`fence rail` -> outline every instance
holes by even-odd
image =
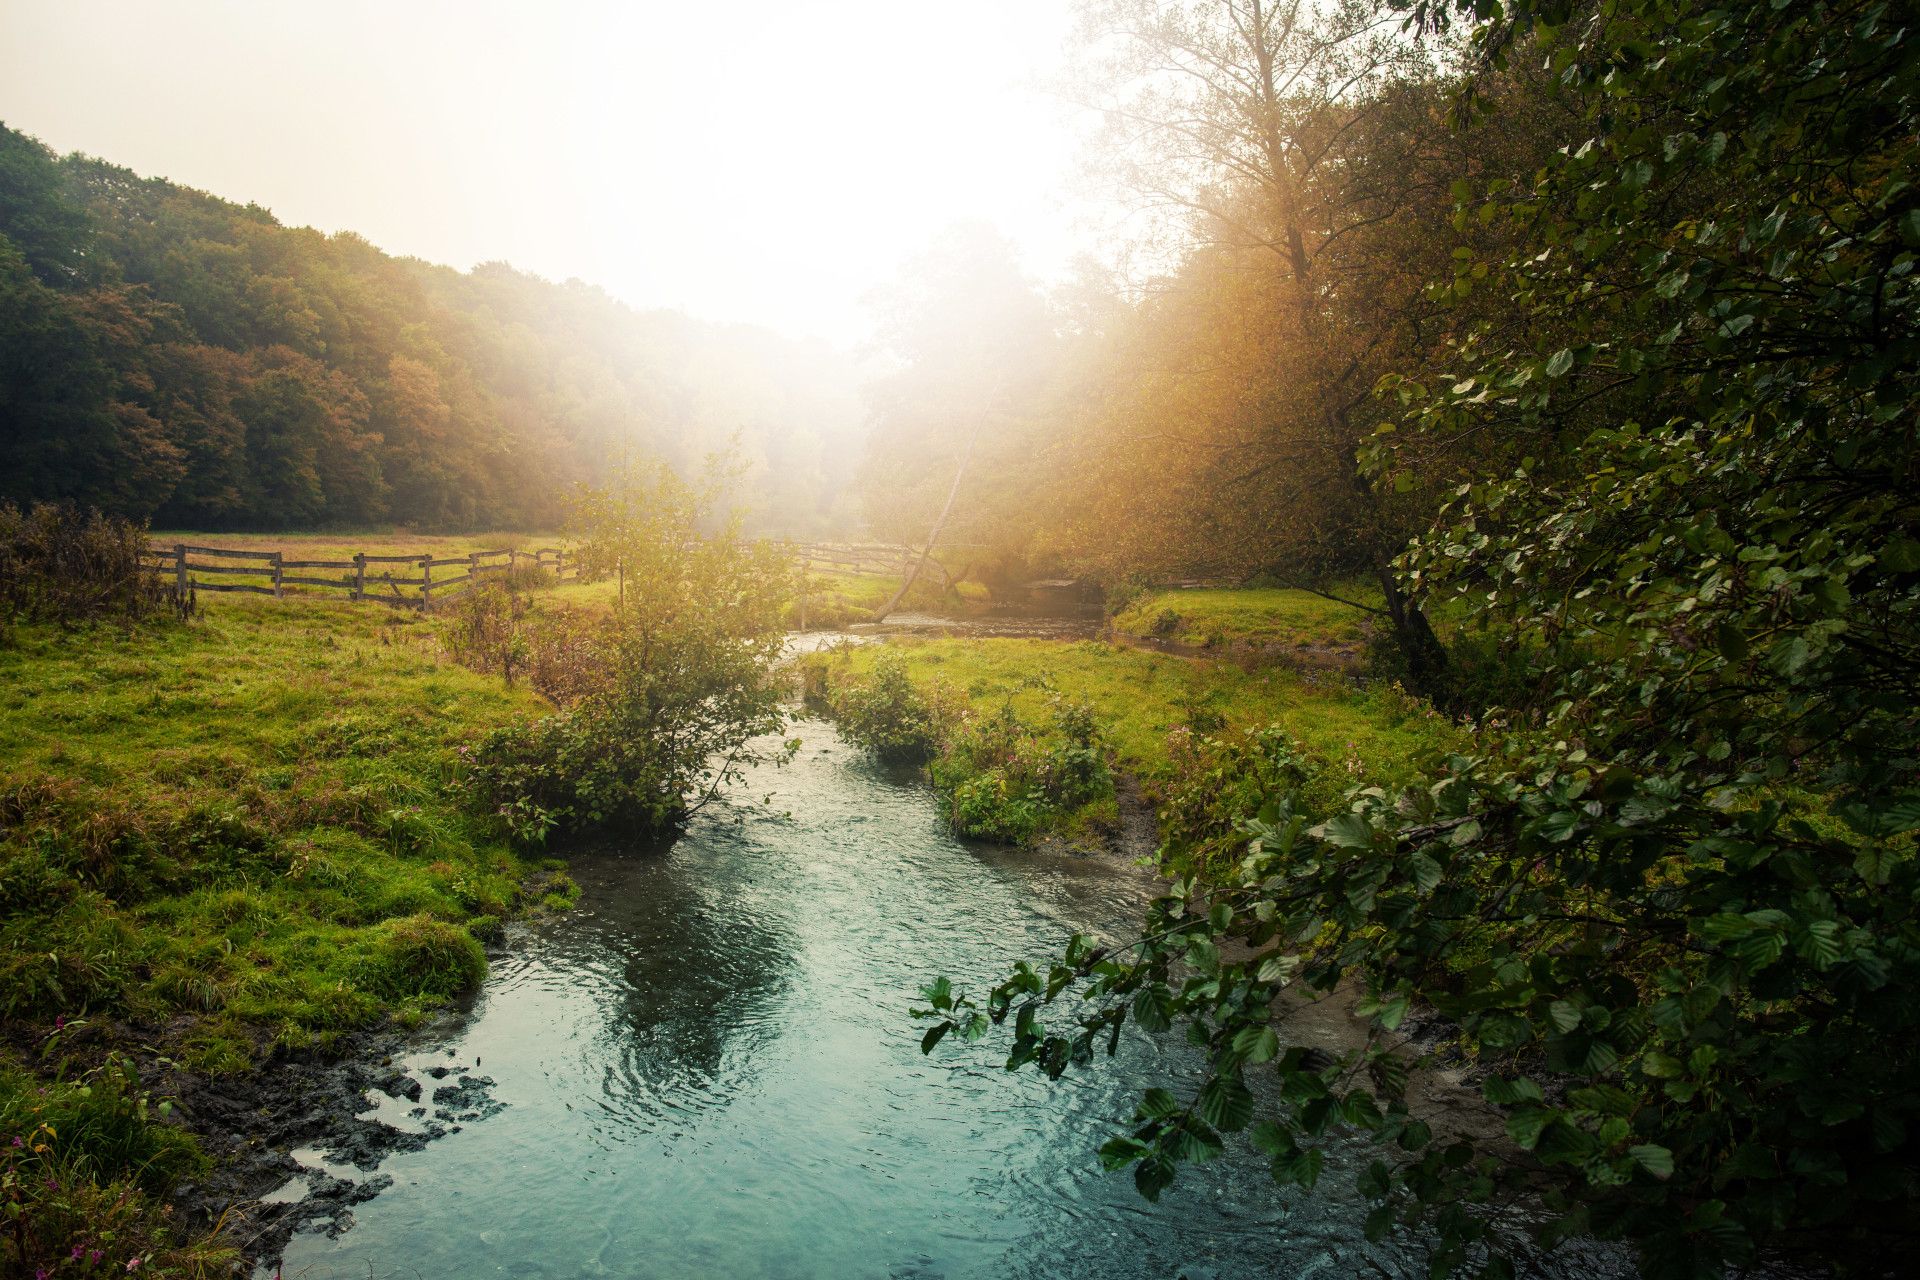
[[[578,564],[561,548],[487,550],[457,556],[357,554],[347,559],[294,559],[281,552],[178,543],[149,545],[143,554],[155,573],[172,577],[183,595],[192,591],[251,593],[282,598],[289,587],[344,591],[352,601],[370,601],[427,612],[470,591],[488,576],[511,573],[525,564],[550,572],[558,582],[578,579]],[[886,544],[785,543],[786,548],[805,572],[824,571],[859,576],[904,577],[920,554],[914,547]],[[436,576],[434,571],[460,566],[466,571],[452,576]],[[947,572],[935,561],[927,569],[943,581]],[[288,571],[341,570],[335,577]],[[270,578],[270,586],[239,581],[235,578]],[[417,571],[417,576],[396,576],[400,566]]]
[[[856,576],[902,577],[921,553],[915,548],[891,544],[786,543],[786,547],[807,571],[823,570]],[[937,573],[944,573],[938,565],[929,565]]]
[[[283,552],[181,544],[148,546],[143,554],[153,572],[172,577],[182,595],[197,591],[251,593],[283,598],[288,587],[343,590],[352,601],[370,601],[427,612],[470,591],[485,577],[509,574],[526,565],[546,571],[557,581],[575,581],[580,570],[563,548],[486,550],[458,556],[357,554],[348,559],[287,559]],[[339,577],[288,574],[288,569],[308,570],[341,569]],[[396,577],[393,569],[369,566],[409,566],[418,570],[418,576]],[[435,578],[434,570],[463,565],[465,573]],[[270,577],[271,585],[211,579]],[[418,594],[403,593],[402,588],[418,588]]]

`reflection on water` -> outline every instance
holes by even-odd
[[[485,1074],[500,1110],[382,1166],[395,1185],[357,1209],[350,1231],[296,1236],[284,1262],[290,1276],[1140,1277],[1405,1275],[1419,1270],[1411,1254],[1360,1244],[1359,1207],[1333,1169],[1320,1199],[1277,1195],[1256,1156],[1240,1155],[1188,1173],[1157,1207],[1136,1198],[1127,1174],[1103,1175],[1093,1151],[1132,1111],[1130,1080],[1192,1072],[1185,1046],[1129,1036],[1114,1067],[1054,1081],[1004,1073],[983,1045],[922,1056],[908,1010],[919,984],[938,971],[982,985],[1015,956],[1047,954],[1073,930],[1123,928],[1151,886],[1112,863],[969,847],[947,836],[925,787],[887,777],[819,722],[800,726],[806,745],[792,765],[763,768],[669,848],[574,863],[585,891],[579,911],[538,925],[496,967],[471,1015],[452,1036],[421,1046],[410,1065]]]

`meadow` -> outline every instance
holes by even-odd
[[[1144,592],[1130,601],[1112,619],[1113,630],[1124,636],[1172,641],[1187,646],[1217,648],[1242,647],[1266,650],[1313,650],[1357,657],[1373,631],[1372,615],[1353,605],[1302,590],[1283,588],[1194,588]],[[1370,608],[1379,607],[1379,591],[1356,586],[1336,592]]]
[[[0,907],[0,1009],[16,1028],[82,1017],[109,1016],[162,1041],[190,1068],[215,1074],[245,1070],[273,1046],[304,1047],[392,1016],[411,1021],[485,973],[481,942],[527,902],[539,872],[509,850],[497,825],[463,805],[457,786],[462,745],[487,728],[543,711],[540,699],[443,659],[433,620],[340,602],[222,600],[191,623],[135,631],[17,627],[0,660]]]

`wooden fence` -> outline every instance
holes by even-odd
[[[486,576],[508,574],[525,564],[549,572],[557,582],[577,579],[578,564],[569,562],[563,549],[479,551],[457,556],[357,554],[346,560],[290,559],[284,553],[181,544],[148,547],[146,559],[157,573],[172,577],[183,597],[190,592],[237,592],[283,598],[288,587],[342,590],[354,601],[370,601],[427,612],[463,594]],[[216,581],[198,577],[265,579],[261,582]],[[322,570],[341,570],[337,576],[321,576]],[[434,574],[457,567],[465,572]]]
[[[819,570],[861,576],[904,577],[921,554],[916,548],[890,544],[786,543],[787,547],[806,571]],[[927,569],[944,582],[946,575],[945,567],[931,560]]]
[[[172,578],[181,592],[247,593],[283,598],[288,588],[340,590],[352,599],[428,611],[465,593],[480,579],[530,565],[549,572],[558,581],[577,580],[578,567],[561,548],[489,550],[454,556],[357,554],[345,560],[290,559],[285,552],[181,544],[148,546],[144,557],[155,572]],[[823,571],[861,576],[904,577],[920,554],[914,548],[888,544],[786,543],[787,548],[805,571]],[[946,570],[931,560],[927,570],[944,583]]]

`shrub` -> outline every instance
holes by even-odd
[[[951,737],[930,769],[935,786],[948,797],[950,821],[957,834],[1020,844],[1062,826],[1083,808],[1113,796],[1113,783],[1099,741],[1091,707],[1055,697],[1051,704],[1051,725],[1035,726],[1020,720],[1009,703],[999,713],[971,721]]]
[[[711,533],[709,516],[718,489],[690,485],[663,469],[650,483],[588,493],[577,512],[584,536],[578,554],[584,572],[603,573],[621,565],[629,585],[622,602],[604,615],[559,614],[531,633],[529,669],[539,670],[543,645],[552,656],[553,675],[532,675],[565,708],[539,722],[502,727],[469,750],[468,780],[478,803],[498,815],[523,843],[536,843],[550,827],[574,832],[606,827],[652,831],[672,825],[704,803],[756,753],[750,741],[785,724],[770,669],[784,642],[779,615],[794,578],[789,560],[770,545],[745,541],[735,521]]]
[[[178,596],[173,584],[141,561],[147,537],[144,525],[69,505],[37,504],[24,513],[11,503],[0,503],[0,625],[9,620],[56,623],[67,626],[109,617],[135,623],[171,612],[184,613],[190,603]]]
[[[843,680],[825,692],[824,702],[846,736],[890,763],[921,764],[933,758],[940,748],[945,730],[957,719],[938,688],[928,695],[915,687],[898,657],[883,653],[869,678]]]
[[[10,1275],[92,1275],[195,1276],[230,1272],[238,1261],[236,1251],[212,1235],[184,1240],[169,1222],[170,1210],[160,1202],[181,1179],[203,1173],[210,1165],[189,1133],[157,1118],[169,1105],[153,1102],[131,1064],[117,1054],[79,1080],[40,1084],[12,1067],[0,1066],[0,1272]]]

